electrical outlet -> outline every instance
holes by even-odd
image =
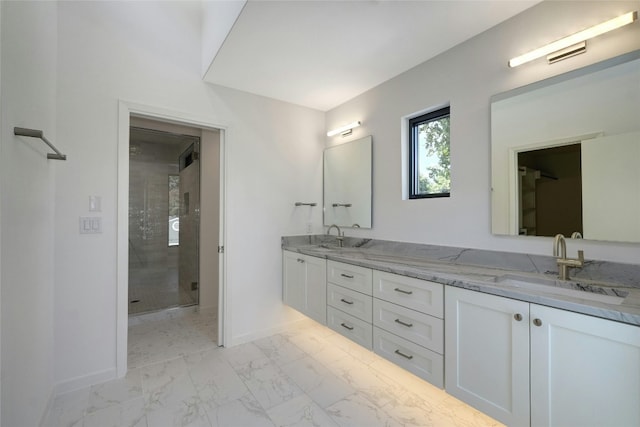
[[[312,224],[311,222],[307,222],[306,225],[306,232],[307,234],[311,234],[312,232]]]

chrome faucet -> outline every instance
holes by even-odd
[[[327,235],[330,235],[330,232],[332,228],[336,228],[337,232],[337,236],[338,246],[343,248],[344,232],[341,232],[340,228],[336,224],[332,224],[328,229],[327,231]]]
[[[569,280],[569,268],[578,268],[584,266],[584,254],[583,250],[578,250],[578,258],[576,259],[566,258],[566,243],[565,238],[562,234],[558,234],[554,237],[553,250],[553,255],[556,259],[559,271],[559,279],[564,280]]]

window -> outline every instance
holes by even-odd
[[[410,119],[409,126],[410,157],[409,162],[409,199],[441,197],[450,197],[450,106],[447,107]]]
[[[169,175],[168,185],[169,197],[168,229],[168,246],[179,246],[179,226],[180,204],[180,180],[179,175]]]

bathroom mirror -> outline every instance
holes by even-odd
[[[351,227],[372,228],[372,137],[368,136],[357,140],[325,149],[324,154],[324,225],[328,226],[334,224],[343,227]]]
[[[492,212],[492,230],[494,234],[550,236],[561,233],[568,237],[577,232],[585,239],[613,241],[640,242],[640,50],[492,97],[491,104]]]

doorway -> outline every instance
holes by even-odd
[[[128,315],[129,295],[129,176],[130,126],[134,126],[175,133],[175,126],[195,129],[200,132],[201,196],[200,202],[199,261],[198,306],[194,308],[199,311],[209,309],[216,310],[216,324],[211,327],[217,330],[217,345],[224,346],[227,341],[229,324],[226,309],[227,304],[225,256],[223,252],[225,236],[225,162],[226,126],[214,122],[195,115],[123,101],[119,101],[118,169],[117,266],[116,376],[122,378],[127,373],[128,337],[128,330],[131,320]],[[186,134],[182,131],[177,133]]]
[[[129,238],[128,315],[135,315],[180,307],[199,305],[200,160],[200,130],[175,126],[171,129],[158,130],[159,124],[151,122],[133,119],[130,127],[129,158]]]

